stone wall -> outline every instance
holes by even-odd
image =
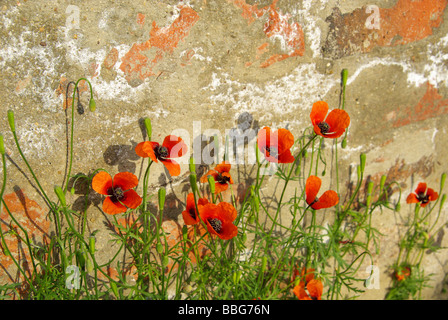
[[[66,97],[67,84],[85,77],[92,83],[97,109],[93,114],[89,110],[90,87],[82,81],[79,88],[81,106],[75,105],[74,172],[88,173],[98,168],[105,168],[111,172],[128,171],[141,174],[141,160],[134,152],[135,146],[145,138],[141,120],[146,117],[152,120],[154,141],[160,141],[176,129],[193,151],[193,143],[206,144],[208,137],[218,134],[223,146],[225,134],[239,127],[287,127],[298,138],[310,124],[309,115],[313,102],[325,99],[333,109],[339,105],[341,69],[348,69],[346,109],[351,118],[346,148],[340,153],[341,185],[347,186],[362,151],[367,155],[366,173],[377,183],[382,175],[387,175],[387,182],[397,181],[403,190],[401,214],[376,217],[379,228],[385,235],[376,262],[382,269],[382,290],[368,290],[364,297],[382,299],[390,278],[387,268],[396,253],[399,227],[412,209],[404,201],[422,180],[438,190],[441,174],[447,169],[448,71],[447,0],[199,0],[133,1],[117,0],[83,1],[7,0],[0,3],[0,102],[0,132],[4,135],[8,161],[7,199],[25,217],[29,210],[41,221],[45,204],[15,146],[7,122],[7,110],[14,110],[18,137],[24,153],[44,189],[49,190],[64,181],[67,156],[66,116],[70,114],[71,93]],[[161,165],[152,167],[151,187],[166,186],[170,197],[170,218],[180,220],[188,183],[187,157],[179,177],[170,177]],[[447,255],[443,252],[428,255],[426,270],[435,274],[431,288],[425,290],[426,298],[440,298],[447,267]],[[88,213],[89,229],[99,229],[98,250],[107,252],[109,235],[104,225],[109,218],[98,209],[100,200],[92,194]],[[48,224],[42,222],[35,230],[36,234],[49,232]],[[84,200],[80,191],[71,198],[75,206]],[[236,181],[244,185],[243,176],[235,173]],[[441,220],[446,221],[448,212],[445,204]],[[399,201],[396,192],[392,199]]]

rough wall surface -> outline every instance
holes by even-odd
[[[8,108],[15,111],[17,132],[24,152],[44,188],[48,190],[63,182],[66,160],[66,108],[72,97],[66,97],[67,84],[82,77],[91,81],[97,106],[95,113],[88,112],[89,86],[82,82],[79,90],[84,111],[76,109],[74,172],[88,173],[98,168],[105,168],[111,172],[128,171],[140,174],[140,160],[133,148],[143,140],[141,118],[152,119],[154,140],[160,141],[176,129],[192,149],[194,140],[217,133],[224,143],[224,135],[242,123],[255,127],[286,127],[298,136],[309,126],[309,112],[314,101],[323,100],[335,107],[339,104],[340,73],[343,68],[349,69],[346,108],[351,118],[347,147],[340,156],[343,184],[350,178],[349,166],[358,163],[360,151],[367,154],[367,172],[375,182],[385,173],[390,181],[398,181],[403,191],[402,210],[410,210],[405,204],[405,196],[414,190],[418,182],[423,181],[438,188],[441,173],[447,169],[448,71],[447,0],[200,0],[134,1],[114,0],[86,1],[2,0],[0,4],[0,115],[0,130],[4,137],[9,158],[8,171],[7,201],[30,208],[36,217],[43,213],[44,204],[14,146],[6,116]],[[366,291],[365,297],[382,299],[389,280],[387,266],[396,253],[397,229],[402,216],[378,216],[379,227],[385,234],[377,261],[382,269],[382,289]],[[188,167],[184,161],[181,176],[171,178],[161,165],[153,168],[151,183],[153,187],[167,185],[172,201],[171,217],[180,221],[188,182]],[[448,261],[445,253],[428,255],[427,271],[435,274],[431,288],[425,291],[426,298],[440,298]],[[98,208],[100,200],[92,196],[89,211],[89,229],[100,229],[98,250],[107,250],[108,231],[101,228],[108,219]],[[43,223],[35,231],[38,238],[48,232],[48,225]],[[447,205],[441,218],[448,220]],[[71,201],[83,201],[80,194]],[[245,183],[242,174],[237,182]]]

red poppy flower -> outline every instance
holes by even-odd
[[[238,228],[232,223],[236,219],[237,213],[236,209],[230,204],[226,202],[220,202],[218,205],[211,203],[198,207],[201,219],[204,221],[210,234],[213,234],[224,240],[228,240],[236,236],[238,232]]]
[[[318,135],[328,138],[338,138],[343,134],[350,123],[350,118],[346,111],[339,109],[334,109],[327,115],[329,107],[327,103],[323,101],[318,101],[313,104],[312,110],[310,115],[311,121],[314,127],[314,132]]]
[[[299,300],[321,300],[321,298],[323,291],[323,285],[321,281],[316,279],[312,279],[306,286],[305,288],[304,283],[300,283],[300,284],[294,287],[293,291]]]
[[[230,174],[231,164],[227,163],[223,161],[222,163],[217,165],[214,169],[209,171],[201,177],[200,182],[205,184],[208,180],[209,175],[213,176],[213,177],[215,181],[215,194],[217,194],[228,189],[229,183],[232,184],[234,183]]]
[[[258,132],[257,142],[259,150],[264,154],[266,158],[269,162],[280,163],[290,163],[294,162],[294,158],[291,153],[290,149],[294,143],[294,138],[290,131],[286,129],[281,128],[274,132],[273,133],[269,127],[265,127]]]
[[[317,196],[321,186],[321,179],[316,176],[312,176],[307,179],[305,189],[306,197],[306,201],[309,206],[316,210],[320,209],[327,208],[334,206],[340,201],[336,192],[332,190],[325,191],[319,199]]]
[[[438,199],[438,193],[433,190],[434,189],[428,188],[427,189],[427,184],[423,182],[422,182],[420,183],[419,183],[415,191],[415,193],[411,193],[407,198],[407,203],[420,203],[420,206],[423,207],[427,206],[430,201],[434,201]]]
[[[138,178],[133,174],[129,172],[119,172],[112,178],[107,172],[101,171],[96,174],[92,180],[92,188],[98,193],[107,196],[103,202],[103,211],[111,215],[126,212],[128,208],[136,209],[141,204],[142,199],[133,188],[135,188],[138,184]]]
[[[182,213],[183,218],[186,225],[193,225],[198,223],[199,221],[199,217],[197,213],[193,193],[189,193],[187,197],[186,209]],[[200,198],[198,201],[198,208],[201,206],[209,203],[207,199],[205,198]]]
[[[177,158],[181,157],[186,153],[188,148],[181,138],[173,135],[168,135],[164,140],[162,145],[156,142],[148,141],[142,142],[137,145],[135,149],[136,153],[141,157],[148,157],[157,163],[159,159],[165,166],[169,172],[171,176],[178,176],[180,173],[180,165],[175,161],[171,158]]]
[[[410,268],[406,266],[401,268],[395,272],[395,276],[398,281],[402,281],[409,277],[411,274],[411,270]]]
[[[300,275],[301,277],[299,284],[294,287],[293,291],[299,300],[320,300],[323,292],[323,283],[319,280],[314,278],[314,272],[315,270],[311,268],[306,270],[304,266]],[[293,274],[296,275],[296,272]]]

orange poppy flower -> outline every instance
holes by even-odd
[[[402,281],[409,277],[411,274],[411,270],[410,268],[406,266],[407,267],[401,268],[395,272],[395,276],[398,281]]]
[[[258,132],[257,141],[259,150],[263,153],[265,157],[269,162],[280,163],[290,163],[294,162],[294,158],[291,153],[290,149],[294,143],[294,138],[290,131],[286,129],[279,129],[273,132],[271,130],[269,127],[265,127]]]
[[[213,177],[215,181],[215,194],[217,194],[224,191],[228,189],[229,183],[232,184],[234,183],[232,178],[230,174],[231,164],[227,163],[224,160],[222,163],[217,165],[214,169],[209,171],[201,177],[200,182],[205,184],[208,180],[209,175],[213,176]]]
[[[204,221],[210,234],[213,234],[224,240],[228,240],[236,236],[238,232],[238,229],[233,223],[237,216],[237,212],[235,208],[229,203],[225,202],[221,202],[218,204],[209,203],[200,207],[198,207],[201,219]]]
[[[294,287],[293,291],[299,300],[320,300],[323,292],[323,283],[319,280],[314,278],[314,272],[315,270],[311,268],[307,270],[304,266],[300,274],[301,278],[299,284]],[[294,277],[299,274],[297,271],[294,271]]]
[[[199,217],[196,210],[195,202],[193,193],[189,193],[187,197],[186,209],[182,213],[183,218],[186,225],[193,225],[198,223],[199,221]],[[209,203],[207,199],[205,198],[201,198],[199,199],[198,200],[198,208],[201,206]]]
[[[328,138],[338,138],[343,134],[350,123],[350,118],[346,111],[339,109],[334,109],[327,115],[329,107],[327,103],[323,101],[316,101],[313,105],[310,117],[314,128],[314,132],[318,135]]]
[[[312,175],[307,179],[305,189],[306,197],[306,201],[309,206],[316,210],[320,209],[327,208],[334,206],[339,203],[339,198],[336,192],[332,190],[325,191],[319,199],[317,196],[321,186],[321,178]]]
[[[430,201],[434,201],[438,199],[438,193],[433,190],[434,189],[428,188],[427,189],[427,184],[423,182],[419,183],[414,193],[409,194],[406,201],[408,203],[420,203],[420,206],[423,207],[427,206]]]
[[[141,157],[148,157],[156,163],[160,160],[165,166],[169,172],[171,176],[178,176],[180,173],[180,165],[175,161],[171,158],[178,158],[183,156],[187,151],[187,146],[181,138],[173,135],[168,135],[164,140],[162,145],[156,142],[149,141],[145,141],[138,144],[135,149],[136,153]]]
[[[314,279],[307,283],[306,287],[305,288],[304,283],[300,283],[300,284],[294,287],[293,291],[299,300],[321,300],[321,298],[323,291],[323,285],[321,281],[316,279]]]
[[[92,188],[98,193],[107,196],[103,202],[102,210],[106,213],[113,215],[120,213],[126,212],[128,208],[136,209],[141,204],[142,199],[133,188],[135,188],[138,184],[138,178],[133,174],[129,172],[121,172],[116,174],[113,178],[105,171],[101,171],[96,174],[92,180]]]

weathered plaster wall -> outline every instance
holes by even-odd
[[[346,109],[351,117],[347,148],[340,153],[342,176],[349,180],[349,166],[357,164],[360,151],[367,154],[367,172],[375,182],[384,174],[401,184],[403,199],[421,180],[438,189],[441,174],[447,168],[446,129],[448,109],[448,47],[447,0],[206,0],[128,1],[114,0],[86,1],[4,0],[0,2],[0,130],[4,137],[9,158],[7,196],[25,216],[30,209],[40,220],[45,206],[13,144],[6,117],[8,108],[15,111],[17,132],[24,152],[46,191],[64,180],[66,156],[65,92],[68,82],[84,77],[92,82],[97,109],[93,114],[88,111],[89,87],[82,83],[80,91],[85,113],[76,112],[74,172],[88,173],[98,168],[105,168],[114,173],[125,170],[141,174],[140,160],[133,149],[143,138],[140,120],[146,116],[152,119],[154,140],[160,141],[174,130],[182,130],[190,147],[200,134],[211,135],[213,128],[223,139],[226,131],[241,125],[241,117],[251,119],[253,127],[287,127],[298,136],[309,126],[309,114],[313,102],[323,99],[333,106],[339,103],[340,73],[343,68],[349,69]],[[376,261],[382,268],[383,290],[366,292],[365,297],[382,298],[389,279],[387,267],[395,253],[400,217],[378,216],[377,221],[385,234],[382,250]],[[169,181],[171,216],[177,218],[185,201],[189,167],[183,163],[180,177],[169,178],[161,166],[153,166],[151,182],[154,188]],[[425,291],[428,298],[441,298],[441,287],[447,270],[446,255],[433,254],[428,257],[428,272],[435,272],[434,288]],[[108,231],[103,228],[108,218],[96,207],[101,201],[92,194],[89,212],[89,229],[100,229],[98,250],[108,251]],[[35,229],[36,237],[50,228],[45,222]],[[243,175],[235,172],[238,182],[244,183]],[[81,195],[74,195],[73,202],[82,201]],[[446,209],[442,218],[448,219]]]

